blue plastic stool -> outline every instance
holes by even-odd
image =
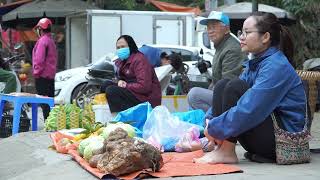
[[[13,122],[12,135],[17,134],[19,130],[20,118],[21,111],[22,105],[26,103],[30,103],[32,106],[32,131],[37,131],[37,122],[38,108],[38,104],[48,104],[52,109],[54,105],[54,99],[50,97],[34,96],[17,96],[6,94],[1,94],[0,97],[0,123],[1,125],[3,110],[5,103],[5,101],[12,102],[14,105]]]

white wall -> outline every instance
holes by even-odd
[[[119,36],[120,36],[121,32],[121,17],[119,16],[92,16],[91,37],[91,54],[92,62],[96,62],[99,58],[109,53],[115,52],[116,50],[116,41]]]
[[[152,16],[150,15],[143,15],[125,14],[123,15],[122,16],[122,32],[123,36],[124,34],[132,36],[136,43],[140,45],[147,44],[152,44],[153,42],[153,23]]]
[[[78,67],[89,63],[88,56],[88,45],[87,32],[86,17],[73,17],[70,22],[70,36],[69,34],[70,40],[70,51],[71,51],[70,55],[70,59],[69,63],[71,68]]]

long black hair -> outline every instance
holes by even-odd
[[[116,40],[118,41],[123,38],[128,44],[130,51],[130,55],[134,53],[140,52],[138,50],[138,48],[135,42],[131,36],[127,35],[122,35]]]
[[[251,15],[256,21],[256,28],[261,32],[266,33],[264,32],[269,32],[270,34],[271,42],[271,46],[277,46],[286,56],[293,67],[295,67],[295,65],[293,61],[294,51],[294,47],[291,34],[290,34],[288,29],[285,26],[281,25],[277,17],[272,13],[258,11],[251,14]]]

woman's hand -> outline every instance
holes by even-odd
[[[118,86],[124,88],[126,88],[127,83],[125,81],[121,80],[118,81]]]
[[[221,143],[222,145],[222,141],[214,138],[215,137],[210,136],[208,132],[208,127],[209,119],[206,119],[206,127],[204,131],[205,138],[206,136],[208,140],[215,143],[216,144],[220,145]]]

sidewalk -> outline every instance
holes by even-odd
[[[245,172],[241,173],[207,176],[185,177],[173,178],[176,180],[207,180],[211,179],[224,180],[257,180],[255,179],[264,180],[277,180],[275,179],[288,180],[302,179],[305,180],[320,180],[320,153],[318,154],[312,153],[312,159],[311,163],[307,164],[295,165],[286,165],[266,164],[262,164],[251,162],[245,159],[243,155],[246,151],[238,144],[236,150],[240,162],[237,165]],[[320,113],[315,113],[314,121],[313,122],[311,132],[313,138],[310,143],[310,148],[320,148]],[[174,179],[172,178],[164,178],[163,180]]]
[[[67,155],[62,155],[47,149],[52,143],[47,132],[28,132],[26,133],[21,133],[10,138],[0,139],[0,180],[57,180],[55,179],[64,180],[74,179],[81,180],[95,180],[96,178],[82,168]],[[205,180],[209,179],[234,180],[241,180],[245,179],[254,180],[258,179],[261,180],[273,180],[277,179],[286,180],[302,179],[307,180],[316,180],[320,179],[320,154],[312,154],[312,162],[308,164],[294,165],[287,165],[287,166],[272,164],[264,164],[254,163],[244,159],[243,155],[245,151],[241,146],[237,146],[237,153],[240,161],[238,165],[243,171],[243,173],[204,176],[182,177],[173,178],[176,180]],[[311,148],[320,148],[320,113],[316,113],[315,116],[312,127],[312,132],[313,138],[310,144]],[[165,179],[174,179],[172,178],[162,178]]]

